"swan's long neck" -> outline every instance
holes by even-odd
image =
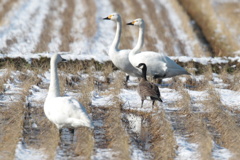
[[[138,41],[136,45],[133,49],[132,51],[134,55],[135,54],[139,53],[142,47],[143,47],[144,41],[144,25],[143,23],[140,27],[139,25],[139,34]]]
[[[117,25],[115,37],[112,44],[110,49],[113,49],[117,51],[119,50],[120,39],[122,30],[122,22],[120,18],[116,23]]]
[[[49,88],[48,97],[56,97],[60,96],[59,82],[57,70],[57,63],[55,61],[51,61],[50,66],[50,84]]]

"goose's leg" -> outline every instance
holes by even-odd
[[[142,104],[141,102],[141,107],[142,109],[143,105],[144,100],[141,100]]]
[[[152,102],[152,109],[153,109],[155,101],[154,99]]]

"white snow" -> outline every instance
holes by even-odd
[[[213,142],[214,147],[213,148],[212,157],[216,160],[226,160],[230,159],[232,155],[231,153],[228,149],[221,147],[215,143]]]
[[[228,106],[226,107],[231,107],[231,108],[240,110],[240,92],[234,91],[227,89],[216,89],[220,95],[221,101],[223,104],[224,105]]]
[[[47,157],[41,149],[38,150],[33,148],[28,147],[23,143],[25,142],[19,141],[18,145],[17,145],[15,156],[15,160],[41,160],[39,159],[43,160],[47,159]]]
[[[149,157],[151,156],[147,154],[148,155],[144,154],[144,152],[143,151],[139,149],[134,145],[132,145],[131,148],[132,152],[131,159],[134,160],[142,160],[153,159]]]
[[[27,101],[32,103],[30,104],[35,107],[43,107],[43,105],[42,105],[45,100],[45,99],[47,96],[47,91],[49,90],[45,89],[42,89],[39,87],[35,85],[33,85],[30,90],[30,96],[27,97]]]
[[[14,16],[9,19],[11,19],[9,25],[0,28],[0,41],[3,43],[0,43],[0,49],[7,47],[6,42],[6,40],[17,39],[15,40],[19,43],[13,44],[9,49],[9,54],[16,54],[18,55],[27,53],[31,53],[34,49],[35,46],[39,40],[39,36],[40,36],[43,25],[43,22],[46,15],[49,9],[49,0],[45,0],[41,1],[29,0],[31,1],[25,1],[25,3],[22,3],[20,7],[16,10]]]
[[[60,46],[62,42],[61,41],[60,30],[63,25],[62,18],[61,19],[59,15],[62,14],[62,13],[67,6],[66,1],[53,1],[50,3],[53,3],[53,6],[58,6],[56,10],[52,10],[51,16],[53,17],[52,22],[52,28],[54,28],[55,29],[51,30],[50,37],[51,35],[51,41],[48,45],[49,51],[51,52],[55,52],[59,51],[59,46]]]
[[[187,54],[189,56],[193,56],[194,54],[193,55],[194,42],[190,41],[189,37],[188,36],[185,32],[182,26],[182,22],[180,17],[179,16],[176,12],[170,1],[166,0],[159,0],[161,1],[156,1],[156,3],[159,3],[165,7],[168,14],[168,17],[175,31],[176,37],[178,39],[183,43],[185,44],[185,49],[184,47],[185,54]],[[175,50],[175,54],[179,56],[182,55],[183,55],[180,51],[179,47],[175,44],[173,44],[174,50]]]
[[[178,147],[177,154],[177,158],[176,156],[175,160],[195,160],[199,159],[199,155],[200,156],[198,152],[197,153],[198,145],[194,143],[191,143],[187,142],[185,138],[177,136],[176,139]]]
[[[95,92],[93,92],[92,95],[93,95],[92,98],[92,105],[97,106],[103,106],[107,107],[105,106],[110,106],[114,104],[113,99],[112,101],[113,97],[112,95],[104,96],[102,96]]]
[[[126,118],[128,119],[130,128],[131,130],[132,131],[138,134],[142,133],[141,132],[142,121],[142,117],[132,114],[126,114]]]
[[[118,154],[111,149],[97,149],[96,152],[97,153],[90,158],[93,160],[103,160],[110,159],[114,159],[114,155]]]

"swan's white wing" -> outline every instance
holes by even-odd
[[[164,54],[159,53],[155,52],[142,52],[133,56],[132,61],[131,59],[132,64],[136,66],[140,63],[145,63],[147,66],[147,74],[152,76],[157,75],[158,75],[161,77],[171,77],[182,74],[188,74],[188,73],[185,69],[180,66],[174,61]]]
[[[147,73],[148,75],[152,75],[162,73],[163,75],[166,70],[167,70],[165,62],[162,60],[161,59],[165,58],[159,54],[157,56],[155,52],[142,52],[135,55],[134,56],[133,63],[132,63],[135,67],[139,65],[141,63],[145,63],[147,66]]]

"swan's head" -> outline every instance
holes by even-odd
[[[60,62],[65,62],[66,60],[67,59],[63,59],[60,54],[56,54],[58,53],[54,54],[51,58],[51,63],[56,63],[56,64]]]
[[[144,63],[140,63],[137,67],[136,65],[137,68],[144,69],[146,68],[146,64]]]
[[[111,14],[105,18],[102,19],[105,20],[109,20],[116,21],[120,21],[121,20],[121,16],[117,13],[113,13]]]
[[[141,26],[144,26],[144,20],[140,18],[139,18],[137,19],[136,19],[131,22],[127,23],[127,25]]]

